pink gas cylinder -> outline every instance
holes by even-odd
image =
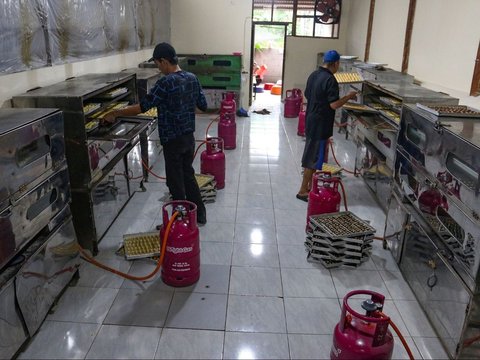
[[[284,100],[284,117],[287,118],[293,118],[297,117],[299,112],[297,104],[298,98],[294,95],[293,90],[287,90],[286,92],[286,96]]]
[[[220,114],[228,113],[232,113],[235,114],[236,112],[235,92],[227,92],[222,94],[222,99],[220,110]]]
[[[296,100],[296,109],[297,115],[301,110],[301,109],[303,102],[303,94],[301,90],[302,89],[294,88],[292,91],[293,96]]]
[[[299,113],[298,118],[297,135],[300,136],[305,136],[305,125],[306,109],[306,105],[307,104],[303,103],[301,109]]]
[[[169,221],[168,208],[171,207],[172,217],[175,212],[179,213],[171,226],[167,241],[164,260],[163,260],[161,276],[164,283],[168,285],[178,287],[191,285],[198,281],[200,274],[200,259],[199,230],[197,224],[197,208],[194,203],[184,200],[179,200],[175,201],[171,201],[163,205],[162,209],[163,215],[163,224],[160,231],[160,238],[163,239],[166,230],[165,228]]]
[[[224,143],[223,139],[219,137],[211,137],[206,140],[206,149],[201,154],[201,173],[213,175],[215,179],[217,189],[223,189],[225,185],[225,164]]]
[[[338,186],[341,180],[339,177],[332,176],[330,172],[325,172],[321,171],[316,173],[312,176],[311,189],[308,196],[307,219],[307,225],[306,230],[309,231],[309,216],[329,213],[338,212],[340,208],[341,196],[338,190]]]
[[[434,186],[433,186],[426,190],[421,193],[418,199],[419,207],[422,212],[432,215],[436,215],[437,211],[437,207],[441,207],[446,210],[448,210],[448,203],[445,195],[442,195],[440,191]]]
[[[386,360],[391,359],[394,345],[394,340],[392,334],[388,328],[390,322],[390,318],[382,313],[385,297],[378,293],[366,290],[356,290],[348,293],[344,298],[340,321],[335,327],[333,338],[333,344],[331,349],[330,358],[336,360],[344,360],[348,359],[363,360]],[[348,303],[349,298],[356,295],[369,295],[371,298],[362,302],[361,306],[367,313],[361,314],[352,309]]]
[[[229,150],[236,148],[236,130],[235,113],[225,113],[220,115],[220,120],[218,124],[218,137],[222,138],[224,142],[224,148]]]

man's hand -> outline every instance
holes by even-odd
[[[357,100],[357,96],[358,92],[356,91],[350,91],[347,95],[351,101],[353,98],[353,100]]]
[[[102,125],[106,125],[114,123],[116,119],[117,115],[116,111],[112,111],[108,113],[100,120],[100,122]]]

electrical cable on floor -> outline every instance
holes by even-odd
[[[174,221],[179,214],[179,212],[175,211],[167,224],[163,239],[161,243],[161,248],[160,255],[157,261],[156,267],[150,274],[143,276],[134,276],[109,267],[97,261],[92,257],[78,244],[78,248],[84,260],[100,268],[120,276],[126,279],[136,281],[144,281],[149,279],[153,277],[160,269],[163,263],[166,247],[168,236],[169,236],[171,227]],[[160,242],[160,235],[159,240]]]

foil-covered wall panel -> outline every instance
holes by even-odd
[[[135,51],[153,46],[159,42],[170,40],[170,0],[11,0],[0,0],[0,74],[24,71],[36,68],[90,59],[127,51]]]

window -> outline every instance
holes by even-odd
[[[341,0],[253,0],[253,21],[260,22],[286,22],[291,24],[288,27],[288,35],[310,37],[333,38],[338,38],[341,10]]]

